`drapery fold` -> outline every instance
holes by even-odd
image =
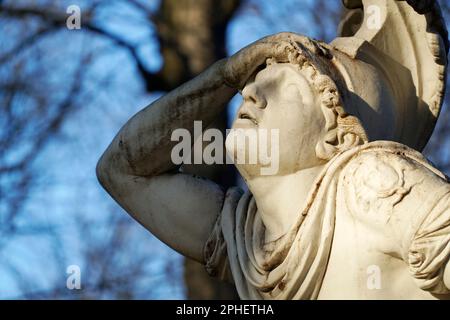
[[[400,156],[422,170],[426,170],[438,179],[446,179],[444,175],[430,165],[421,154],[403,145],[393,142],[380,141],[371,143],[346,151],[330,160],[316,180],[309,194],[307,202],[289,231],[281,238],[273,242],[265,243],[265,228],[257,209],[255,200],[250,192],[243,193],[239,188],[232,188],[228,190],[224,206],[213,231],[205,247],[206,268],[210,274],[233,281],[241,299],[314,299],[318,297],[327,267],[333,240],[337,210],[352,211],[356,208],[336,207],[336,203],[346,203],[337,197],[345,197],[349,190],[342,191],[348,163],[364,154],[383,153],[394,159]],[[446,188],[438,191],[434,195],[443,194],[429,201],[436,204],[423,211],[417,219],[418,223],[410,230],[405,231],[402,239],[407,238],[403,258],[408,265],[412,276],[420,288],[435,293],[450,293],[442,284],[443,268],[450,255],[450,196],[443,197],[450,188],[447,183]]]

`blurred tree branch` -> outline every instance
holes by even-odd
[[[215,61],[226,56],[227,28],[236,13],[256,16],[259,22],[257,26],[270,34],[281,29],[307,34],[327,40],[332,40],[341,11],[339,2],[287,0],[278,2],[249,0],[161,0],[159,6],[152,7],[153,1],[144,0],[102,0],[89,2],[82,12],[82,29],[67,36],[66,23],[67,15],[61,2],[41,1],[0,1],[0,24],[12,26],[9,39],[0,45],[0,254],[7,245],[23,236],[33,236],[35,240],[47,235],[53,246],[54,257],[48,259],[62,270],[66,265],[63,234],[55,221],[45,223],[36,221],[36,217],[24,209],[28,198],[36,192],[37,181],[42,173],[33,163],[49,143],[57,137],[64,123],[89,104],[93,96],[118,90],[88,76],[90,70],[101,57],[102,52],[97,48],[98,40],[108,44],[108,52],[125,53],[135,66],[135,75],[147,92],[169,91],[195,76]],[[95,223],[81,215],[72,218],[84,263],[91,267],[85,268],[85,289],[78,293],[66,290],[64,272],[50,282],[50,288],[34,287],[8,256],[1,258],[3,268],[14,278],[24,298],[121,298],[125,299],[148,297],[160,281],[167,281],[175,277],[171,264],[156,267],[154,256],[136,236],[137,224],[115,207],[97,213],[105,219]],[[450,98],[447,93],[445,105],[436,130],[427,148],[427,153],[439,168],[448,174],[450,170],[450,129],[449,106]],[[217,285],[202,272],[202,266],[186,261],[186,278],[188,298],[230,298],[230,291]],[[120,10],[119,4],[140,13],[144,24],[139,19],[137,25],[153,32],[139,41],[129,39],[127,32],[114,31],[106,21],[101,19],[102,9],[111,8],[110,15]],[[188,169],[226,185],[234,184],[233,175],[215,166],[202,166]],[[67,44],[60,40],[72,39],[80,34],[87,40],[80,51],[61,58],[56,70],[51,63]],[[141,49],[150,43],[157,44],[162,63],[160,70],[150,70],[148,62],[154,58]],[[440,0],[446,18],[450,18],[450,3]],[[226,126],[227,120],[225,112],[215,125],[223,130]],[[66,204],[64,211],[86,201],[80,196],[77,204]],[[89,138],[95,144],[95,136],[80,138],[80,144],[86,144]],[[276,11],[266,9],[268,4],[278,7]],[[114,74],[121,74],[121,66],[116,67]],[[102,226],[108,231],[99,233]],[[150,237],[146,234],[145,240],[150,241]],[[97,66],[96,73],[101,72]]]
[[[1,112],[6,115],[7,122],[0,135],[0,148],[5,151],[0,157],[0,178],[10,182],[0,183],[0,195],[3,203],[7,205],[0,214],[3,221],[1,237],[5,244],[21,232],[15,221],[23,213],[21,209],[30,193],[37,173],[32,165],[33,161],[48,142],[55,136],[73,109],[83,105],[75,98],[86,90],[83,86],[87,66],[94,64],[90,59],[81,60],[77,69],[70,77],[71,87],[65,89],[56,87],[51,88],[66,95],[57,105],[39,89],[41,80],[52,75],[52,70],[44,65],[33,64],[37,69],[33,77],[26,71],[30,63],[30,54],[39,60],[39,45],[44,47],[64,30],[68,16],[62,7],[42,5],[38,1],[30,4],[18,3],[13,5],[0,2],[0,18],[15,21],[17,27],[27,30],[6,50],[0,50],[0,62],[14,70],[12,79],[0,80],[0,95],[5,107]],[[164,0],[154,13],[139,0],[124,1],[113,1],[97,1],[82,11],[82,29],[77,32],[102,38],[110,42],[115,49],[127,52],[136,65],[136,71],[148,92],[169,91],[198,74],[213,62],[226,56],[225,42],[227,25],[240,4],[240,0]],[[90,264],[87,288],[78,298],[87,298],[111,296],[132,298],[138,282],[146,274],[140,267],[146,265],[151,257],[135,255],[127,268],[131,274],[111,266],[118,255],[124,252],[129,245],[122,234],[124,218],[130,224],[129,218],[122,214],[117,220],[112,213],[106,224],[113,233],[112,237],[99,241],[94,240],[96,230],[79,221],[81,238],[87,251],[83,252],[86,262]],[[136,43],[117,33],[112,31],[97,18],[101,9],[121,2],[144,13],[148,24],[155,29],[163,63],[160,71],[152,72],[146,67],[148,58],[139,53],[143,43]],[[70,296],[70,292],[61,289],[57,286],[48,290],[31,291],[15,274],[26,298],[59,297]],[[224,179],[230,181],[230,175],[221,173],[219,167],[205,169],[202,173],[216,180]],[[16,114],[20,104],[14,100],[27,96],[33,113]],[[21,156],[7,156],[17,152],[19,143],[32,143]],[[225,130],[227,119],[226,112],[216,125]],[[37,23],[38,27],[28,29],[25,24]],[[199,283],[196,290],[202,290],[203,284]],[[16,175],[15,181],[7,178]],[[13,198],[11,189],[18,195]],[[203,275],[203,281],[210,280]],[[204,272],[201,266],[197,270]],[[31,131],[31,135],[23,133]],[[148,38],[149,42],[156,39]],[[38,130],[31,129],[38,126]]]

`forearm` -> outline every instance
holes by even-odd
[[[221,71],[224,61],[220,60],[197,77],[159,99],[139,112],[127,122],[114,139],[103,156],[100,162],[109,167],[127,174],[139,176],[151,176],[159,174],[171,169],[173,165],[170,158],[172,146],[177,143],[170,140],[173,130],[180,128],[186,129],[193,134],[194,120],[202,120],[205,128],[213,121],[237,92],[225,84]]]
[[[170,170],[173,166],[170,159],[171,151],[176,142],[171,141],[171,134],[175,129],[184,128],[193,134],[194,120],[203,120],[203,127],[208,126],[218,115],[237,92],[236,88],[242,88],[258,67],[264,64],[269,57],[281,62],[289,61],[288,56],[297,49],[291,44],[298,36],[291,33],[281,33],[276,35],[264,38],[244,48],[231,57],[217,62],[197,77],[158,100],[138,113],[123,127],[100,160],[97,170],[100,179],[108,180],[108,173],[122,173],[139,176],[154,176]]]

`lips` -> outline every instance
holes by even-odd
[[[255,116],[252,114],[247,110],[241,110],[238,114],[238,119],[247,120],[251,121],[252,122],[256,125],[258,124]]]

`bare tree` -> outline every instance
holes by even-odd
[[[109,0],[81,1],[82,17],[80,30],[67,31],[67,7],[72,3],[62,0],[0,0],[0,22],[3,38],[0,49],[0,267],[10,275],[20,296],[26,298],[151,298],[171,294],[155,292],[155,288],[168,287],[167,282],[174,281],[173,288],[182,280],[170,259],[163,263],[157,260],[153,245],[156,241],[112,203],[92,203],[97,206],[95,219],[87,218],[81,193],[86,192],[81,186],[75,203],[64,203],[61,216],[49,221],[43,211],[45,197],[39,209],[29,208],[30,200],[55,181],[47,177],[38,163],[42,155],[65,139],[64,126],[71,121],[82,127],[80,113],[89,108],[114,122],[113,111],[131,114],[130,97],[129,88],[122,85],[134,81],[140,84],[142,101],[172,89],[195,76],[215,61],[227,55],[227,29],[233,19],[252,19],[256,23],[245,25],[242,34],[269,34],[280,31],[293,31],[329,41],[334,37],[342,8],[340,2],[287,0],[273,1],[241,0]],[[201,266],[192,262],[185,262],[185,280],[188,298],[235,298],[237,294],[228,286],[219,284],[208,277]],[[436,130],[426,150],[426,154],[443,172],[450,173],[450,98],[447,93],[445,104]],[[37,284],[36,275],[27,273],[30,266],[20,266],[9,253],[18,242],[24,247],[38,241],[45,241],[48,250],[39,259],[49,269],[45,285]],[[67,253],[68,242],[79,248],[78,253],[84,271],[83,291],[71,292],[65,288],[65,269],[71,260]],[[192,166],[187,169],[227,185],[235,184],[235,174],[220,166]],[[74,147],[87,153],[103,149],[95,136],[81,134]],[[214,126],[221,129],[226,127],[228,120],[225,112]],[[450,4],[440,0],[446,18],[450,18]],[[114,60],[117,65],[110,65],[110,55],[121,56]],[[122,64],[129,64],[133,72],[126,73]],[[71,240],[67,239],[67,225],[71,226]],[[85,170],[94,178],[94,166]],[[66,186],[74,181],[65,181]]]
[[[80,60],[75,71],[64,77],[72,84],[68,87],[61,83],[48,83],[52,77],[63,77],[64,68],[54,66],[48,61],[32,63],[39,60],[44,50],[52,50],[63,45],[67,16],[64,5],[56,1],[38,1],[2,2],[0,6],[0,18],[11,27],[9,36],[15,39],[10,46],[0,52],[0,59],[5,76],[1,81],[2,114],[6,115],[0,138],[0,165],[2,205],[1,219],[6,222],[2,224],[1,238],[5,245],[25,230],[16,223],[28,214],[22,209],[35,184],[34,177],[38,174],[33,161],[51,140],[57,138],[60,128],[74,110],[80,110],[89,99],[89,89],[85,87],[87,71],[101,56],[97,46],[104,43],[112,50],[125,52],[134,61],[136,74],[148,92],[169,91],[198,74],[215,61],[226,56],[225,42],[227,24],[241,3],[237,0],[228,1],[197,0],[183,1],[163,0],[159,7],[139,0],[119,1],[96,1],[83,8],[81,35],[94,39],[91,45],[86,46],[74,58]],[[86,242],[82,251],[89,266],[86,277],[90,279],[79,298],[111,297],[132,298],[140,280],[148,274],[142,270],[150,257],[143,255],[133,255],[134,262],[125,268],[129,273],[111,267],[111,262],[130,247],[129,240],[133,237],[124,231],[131,220],[122,214],[120,219],[116,218],[117,208],[105,223],[113,233],[109,238],[98,240],[94,228],[80,220],[76,221],[80,228],[80,239]],[[145,39],[140,42],[133,41],[105,26],[100,18],[104,12],[121,15],[120,6],[140,12],[140,19],[134,23],[144,22],[147,28],[153,30],[156,36]],[[159,71],[149,71],[148,62],[151,58],[140,53],[146,42],[158,42],[163,63]],[[232,175],[226,174],[221,166],[188,167],[191,171],[225,183],[232,184]],[[21,288],[25,297],[67,297],[58,285],[48,290],[36,291]],[[191,297],[198,297],[204,289],[204,283],[195,282],[195,277],[186,279]],[[201,267],[192,265],[199,274],[204,273],[203,281],[211,281],[210,286],[221,286],[213,280],[209,280]],[[215,125],[223,130],[226,126],[227,118],[225,112]],[[232,292],[225,297],[236,297],[230,289],[216,290],[204,298],[215,298],[214,292]],[[59,101],[52,100],[51,92],[56,92],[55,97],[64,93],[65,97]],[[43,232],[47,233],[55,226],[48,224]],[[95,83],[95,87],[102,87],[101,83]],[[26,107],[32,112],[23,112]],[[31,235],[37,236],[33,228]],[[64,283],[60,277],[58,284]],[[15,35],[13,29],[19,31]]]

